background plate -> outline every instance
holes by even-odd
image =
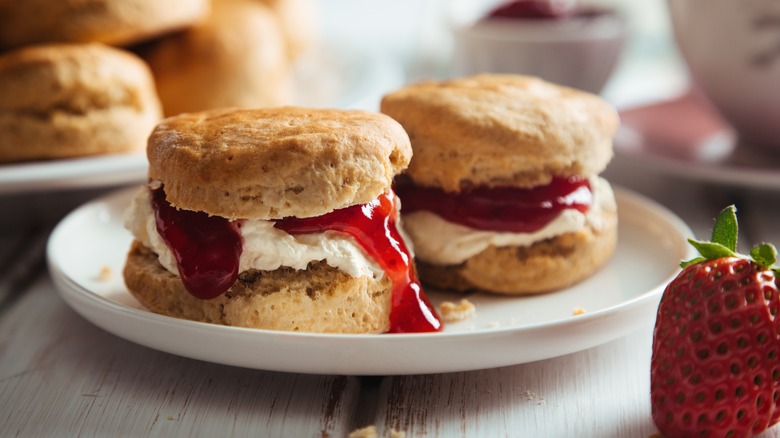
[[[280,332],[206,324],[158,315],[144,310],[126,290],[120,273],[132,236],[122,227],[122,214],[135,189],[126,189],[85,204],[64,218],[53,231],[48,244],[48,263],[53,280],[65,301],[85,318],[113,334],[148,347],[179,355],[212,362],[259,369],[306,373],[360,375],[396,375],[462,371],[503,366],[539,360],[583,350],[620,337],[653,321],[662,290],[678,269],[678,262],[693,253],[685,239],[693,234],[682,221],[664,208],[641,196],[616,188],[619,211],[619,241],[617,251],[609,263],[592,277],[571,288],[553,293],[529,297],[508,297],[479,294],[467,296],[477,307],[477,316],[464,321],[448,324],[442,333],[386,335],[335,335]],[[457,300],[461,296],[428,290],[429,297],[436,306],[444,300]],[[585,314],[573,316],[574,307],[585,308]],[[101,275],[101,271],[112,273],[109,279]]]
[[[145,151],[135,153],[117,154],[78,158],[7,164],[0,165],[0,194],[21,193],[69,189],[77,189],[99,187],[108,187],[124,184],[145,182],[147,175],[147,162]]]
[[[776,152],[762,150],[743,143],[733,129],[729,127],[704,98],[694,90],[678,97],[666,101],[620,110],[621,126],[614,143],[615,154],[619,159],[654,169],[659,172],[686,179],[724,185],[775,190],[780,190],[780,158]]]

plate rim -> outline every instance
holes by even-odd
[[[185,354],[162,349],[134,337],[132,333],[99,323],[94,315],[85,311],[85,306],[94,311],[100,311],[141,323],[192,331],[217,336],[235,335],[241,337],[261,335],[283,341],[292,340],[311,342],[326,340],[330,343],[345,345],[370,341],[372,345],[386,346],[413,341],[426,342],[440,342],[443,338],[450,342],[466,342],[479,341],[487,337],[523,337],[550,330],[567,330],[580,325],[618,317],[621,311],[634,312],[659,300],[665,286],[680,270],[673,271],[658,284],[646,291],[614,305],[573,317],[560,318],[517,326],[506,326],[448,333],[378,334],[333,334],[279,331],[219,325],[176,318],[122,305],[80,284],[66,272],[53,257],[53,249],[71,222],[79,219],[79,215],[98,205],[129,194],[138,188],[134,187],[120,189],[86,203],[71,212],[54,229],[47,244],[47,263],[51,277],[59,294],[73,310],[97,326],[120,337],[151,348],[192,358],[230,365],[247,366],[251,368],[284,371],[290,370],[248,365],[234,360],[218,360],[200,355]],[[678,231],[681,237],[693,237],[693,232],[679,217],[662,205],[645,196],[619,186],[614,189],[620,203],[633,203],[635,208],[652,209],[655,214],[663,217],[667,225]],[[440,370],[412,370],[408,372],[402,370],[401,374],[412,374],[460,371],[529,362],[530,360],[482,367],[444,367]],[[367,375],[377,374],[376,370],[352,366],[342,374]],[[625,335],[630,331],[619,331],[614,336],[601,339],[590,347],[599,345]],[[296,372],[322,374],[316,366],[292,370]],[[539,360],[583,350],[584,348],[532,359]],[[687,245],[686,256],[693,253],[693,248]]]
[[[83,189],[95,187],[106,187],[114,185],[142,182],[146,179],[148,165],[145,150],[136,151],[48,160],[0,164],[0,194],[21,194],[39,191]],[[31,174],[37,176],[32,179]]]

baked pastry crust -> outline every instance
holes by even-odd
[[[158,91],[166,116],[217,108],[233,107],[252,108],[278,106],[291,103],[293,99],[292,73],[284,39],[276,16],[270,9],[256,0],[221,0],[214,3],[211,14],[199,23],[181,32],[163,37],[139,48],[137,53],[148,62],[154,74]]]
[[[0,162],[69,157],[139,150],[143,150],[147,137],[161,117],[161,109],[150,70],[143,61],[131,53],[99,44],[55,44],[27,47],[8,52],[0,57]]]
[[[193,24],[207,15],[209,11],[210,0],[93,0],[87,1],[37,0],[11,0],[0,3],[0,48],[10,48],[32,44],[54,42],[99,42],[111,45],[126,45],[144,40]]]
[[[199,211],[228,218],[280,219],[288,216],[305,217],[318,216],[337,209],[374,200],[391,186],[394,175],[406,167],[411,157],[409,138],[398,123],[385,115],[357,110],[310,109],[293,107],[264,109],[222,109],[193,114],[183,114],[163,120],[150,135],[147,151],[149,162],[149,179],[163,182],[168,202],[178,208]]]
[[[306,270],[283,268],[272,271],[247,271],[240,274],[237,282],[225,293],[211,300],[196,299],[186,291],[179,277],[171,273],[159,264],[156,254],[136,240],[130,250],[124,270],[124,277],[131,294],[145,307],[156,313],[179,318],[218,324],[274,330],[328,333],[383,333],[388,330],[392,295],[392,283],[387,275],[378,280],[369,277],[352,277],[322,262],[311,262]]]
[[[318,3],[314,0],[259,0],[271,8],[278,18],[281,24],[281,28],[285,38],[289,59],[294,59],[314,47],[319,37],[319,20],[320,12]]]
[[[619,123],[616,111],[597,96],[526,76],[486,74],[438,82],[429,81],[410,85],[384,96],[380,110],[399,121],[408,133],[414,145],[414,157],[407,173],[416,184],[441,188],[445,191],[456,192],[467,186],[504,186],[529,187],[548,184],[554,176],[593,175],[603,171],[612,156],[612,139]]]
[[[457,265],[435,265],[417,260],[418,272],[422,281],[433,287],[457,291],[479,290],[511,295],[523,295],[543,293],[568,287],[590,276],[598,270],[613,255],[617,242],[617,211],[605,211],[602,216],[601,227],[597,229],[588,227],[576,232],[568,233],[528,246],[489,247],[480,253]]]

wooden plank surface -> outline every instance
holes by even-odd
[[[377,423],[388,429],[405,430],[409,436],[443,436],[490,437],[507,436],[646,437],[655,431],[649,412],[649,366],[651,330],[649,326],[626,337],[593,349],[549,360],[508,367],[464,373],[394,377],[385,381],[382,387]]]
[[[0,321],[0,435],[5,436],[280,436],[346,436],[354,427],[353,418],[358,410],[360,379],[353,377],[304,375],[268,372],[224,366],[183,358],[142,347],[116,337],[94,326],[73,312],[56,294],[48,277],[44,276]]]

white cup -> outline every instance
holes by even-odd
[[[734,128],[743,142],[764,147],[780,149],[780,0],[667,0],[677,43],[695,81],[720,113]]]

